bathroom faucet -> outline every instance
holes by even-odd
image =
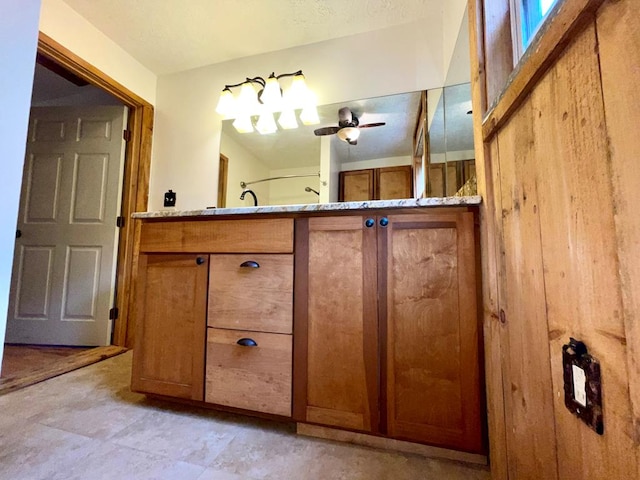
[[[244,189],[241,194],[240,199],[240,200],[244,200],[246,194],[248,193],[253,197],[254,201],[254,206],[258,206],[258,202],[257,197],[254,192],[250,189]]]
[[[319,196],[319,191],[316,190],[310,187],[306,187],[305,190],[307,192],[313,192],[317,195]]]

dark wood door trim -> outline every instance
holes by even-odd
[[[131,214],[137,211],[146,211],[148,198],[152,135],[153,131],[154,106],[128,89],[45,34],[40,31],[38,43],[38,54],[47,58],[74,74],[117,98],[129,108],[128,128],[131,132],[131,140],[127,141],[121,215],[126,220],[120,231],[117,267],[116,290],[117,294],[116,305],[120,316],[116,321],[111,344],[130,347],[133,343],[133,327],[134,321],[132,302],[136,267],[135,246],[139,237],[139,227],[131,219]]]

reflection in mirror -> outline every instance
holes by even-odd
[[[469,83],[465,83],[427,91],[428,117],[429,154],[429,196],[437,197],[454,195],[465,186],[462,194],[469,195],[475,194],[475,170],[473,132],[471,109],[471,92]]]
[[[259,205],[282,205],[406,198],[429,196],[441,197],[455,194],[474,175],[472,130],[469,83],[421,92],[416,92],[345,102],[317,107],[321,123],[290,130],[279,130],[274,134],[238,133],[232,125],[232,120],[223,121],[220,152],[228,158],[226,207],[253,206],[253,195],[241,195],[245,188],[250,188],[257,198]],[[341,139],[336,133],[318,136],[313,131],[334,132],[339,125],[338,110],[347,106],[360,125],[385,123],[374,128],[361,128],[355,145]],[[428,138],[424,135],[425,125],[428,132]]]
[[[352,178],[340,184],[341,172],[371,171],[371,185],[367,187],[366,197],[357,199],[388,198],[408,198],[412,196],[412,141],[422,92],[414,92],[404,94],[345,102],[317,107],[320,124],[288,130],[280,129],[275,134],[237,133],[230,120],[223,121],[220,151],[228,159],[226,207],[253,205],[253,199],[245,195],[244,200],[239,200],[242,193],[241,181],[249,185],[258,198],[259,205],[273,205],[335,202],[342,198],[346,200],[352,199],[350,187]],[[317,136],[313,131],[325,127],[339,126],[339,110],[346,106],[358,120],[358,125],[385,123],[381,126],[360,129],[356,145],[341,140],[337,134]],[[269,177],[275,180],[252,183]],[[357,182],[360,190],[363,182]],[[366,195],[363,191],[355,195]],[[348,188],[346,193],[341,186]]]

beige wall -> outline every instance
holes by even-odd
[[[0,212],[0,299],[0,361],[3,353],[9,293],[15,241],[15,233],[26,144],[31,92],[36,54],[40,0],[0,0],[0,64],[3,70],[0,91],[0,103],[4,112],[0,117],[0,158],[2,158],[2,181],[3,203]]]
[[[50,37],[124,86],[150,103],[155,104],[157,76],[151,71],[145,67],[61,0],[42,0],[39,29]]]

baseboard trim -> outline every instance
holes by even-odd
[[[376,448],[420,455],[425,457],[446,459],[484,466],[488,465],[488,458],[483,455],[457,451],[453,450],[420,444],[359,433],[303,423],[297,423],[297,434],[307,436],[349,443]]]

